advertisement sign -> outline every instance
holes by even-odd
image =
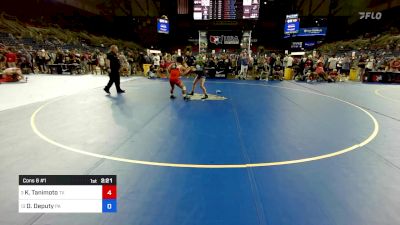
[[[160,33],[169,34],[169,21],[164,19],[158,19],[157,26],[157,32]]]
[[[209,41],[208,47],[213,48],[221,48],[229,46],[229,47],[234,46],[239,46],[241,38],[240,35],[233,33],[226,33],[222,34],[214,33],[209,33],[208,38],[208,43]]]
[[[290,15],[286,15],[286,19],[294,19],[298,18],[298,14],[288,14]]]
[[[290,14],[292,15],[287,15],[286,17],[284,31],[285,34],[295,34],[299,32],[300,22],[299,17],[298,19],[298,14]]]
[[[298,33],[296,34],[292,34],[290,37],[290,35],[285,33],[284,38],[295,37],[300,36],[304,37],[309,36],[326,36],[327,31],[327,27],[311,27],[307,28],[300,28]]]
[[[296,48],[294,49],[298,48],[302,48],[302,44],[304,43],[300,42],[292,42],[291,44],[291,48]]]
[[[218,45],[239,45],[240,43],[239,37],[237,36],[223,36],[225,35],[218,36],[210,35],[210,36],[209,40],[211,44]]]
[[[326,36],[327,31],[327,27],[310,27],[308,28],[300,28],[300,30],[297,36]]]
[[[308,41],[310,42],[304,42],[304,46],[305,48],[309,48],[315,46],[316,44],[316,42],[312,41]]]
[[[299,22],[293,22],[295,23],[291,22],[293,23],[285,23],[285,27],[284,30],[285,34],[295,34],[299,32],[299,28],[300,24]]]

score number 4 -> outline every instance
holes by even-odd
[[[103,205],[103,212],[116,212],[116,207],[117,209],[116,202],[116,196],[117,194],[116,185],[103,185],[102,188],[102,195],[103,201],[102,199]]]

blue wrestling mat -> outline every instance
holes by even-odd
[[[400,130],[400,86],[367,85],[358,83],[312,84],[289,82],[210,80],[205,83],[212,98],[201,102],[201,90],[197,89],[192,101],[183,101],[179,88],[175,90],[176,100],[169,99],[169,83],[164,80],[139,79],[121,84],[127,93],[118,96],[113,88],[109,97],[99,88],[37,104],[0,112],[2,140],[1,174],[4,182],[0,198],[3,202],[0,224],[65,225],[109,224],[120,225],[134,224],[149,225],[387,225],[400,224],[400,200],[400,143],[398,139]],[[17,209],[17,194],[17,177],[21,174],[74,174],[79,175],[112,174],[118,177],[117,212],[108,214],[18,214]],[[191,89],[191,80],[184,80],[187,88]]]

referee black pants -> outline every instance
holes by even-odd
[[[113,84],[114,82],[115,84],[115,85],[117,92],[121,91],[120,84],[120,78],[119,71],[111,71],[111,73],[109,73],[109,81],[106,87],[104,88],[108,90],[109,90]]]

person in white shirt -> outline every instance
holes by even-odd
[[[368,71],[372,71],[374,68],[375,64],[375,60],[373,56],[370,57],[370,58],[366,60],[366,70]]]
[[[106,70],[105,65],[106,67],[105,63],[106,64],[105,60],[106,56],[104,54],[100,53],[98,57],[98,61],[100,69],[100,74],[106,74]]]
[[[161,60],[159,55],[158,54],[154,54],[153,57],[153,64],[156,70],[157,69],[158,69],[160,65],[160,60]]]
[[[328,67],[330,71],[334,71],[333,70],[338,68],[336,68],[337,66],[337,60],[338,62],[337,58],[332,56],[332,58],[331,56],[328,60],[328,65],[329,65]]]
[[[290,55],[287,56],[286,67],[288,68],[292,68],[294,59],[292,59],[294,58]]]

